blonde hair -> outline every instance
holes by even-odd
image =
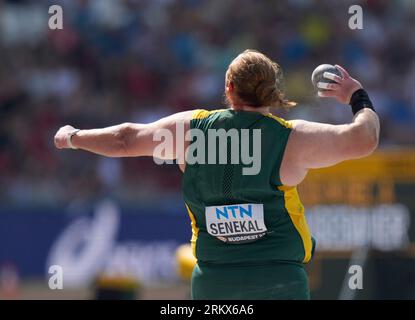
[[[280,66],[265,55],[255,50],[249,49],[242,53],[231,62],[226,73],[226,83],[232,82],[234,87],[234,93],[241,102],[250,106],[257,107],[261,107],[265,106],[272,107],[294,107],[296,103],[285,99],[285,95],[283,91],[283,74]]]

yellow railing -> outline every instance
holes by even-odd
[[[415,149],[395,149],[393,150],[381,150],[366,158],[356,160],[346,161],[335,166],[323,169],[311,170],[307,177],[299,187],[300,196],[305,205],[311,205],[332,203],[345,203],[355,205],[370,205],[382,203],[393,203],[396,199],[396,183],[415,184]]]

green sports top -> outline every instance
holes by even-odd
[[[235,129],[240,133],[244,129],[260,129],[261,142],[260,169],[257,175],[244,175],[243,170],[247,165],[230,161],[230,143],[231,139],[227,139],[227,150],[219,149],[216,158],[225,151],[228,160],[224,165],[217,161],[213,163],[208,161],[208,152],[205,152],[206,162],[187,163],[182,182],[183,197],[192,223],[192,244],[193,252],[199,263],[241,263],[270,261],[274,260],[307,263],[313,255],[315,243],[310,233],[306,220],[303,206],[300,201],[296,188],[282,185],[279,174],[284,152],[292,127],[289,122],[272,115],[263,115],[257,112],[239,111],[225,109],[212,111],[195,110],[190,125],[190,129],[197,129],[205,135],[204,144],[208,151],[208,135],[209,129]],[[252,156],[253,144],[252,130],[250,130],[250,151]],[[195,143],[198,137],[193,137]]]

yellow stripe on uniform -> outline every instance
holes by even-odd
[[[293,127],[291,122],[283,119],[274,115],[270,113],[269,112],[266,116],[275,120],[285,127],[288,128],[292,129]]]
[[[203,119],[207,117],[212,113],[221,112],[229,109],[224,109],[210,110],[212,111],[201,109],[196,109],[198,110],[194,110],[194,112],[192,116],[192,120],[197,119]]]
[[[191,220],[192,234],[191,243],[192,251],[195,258],[196,256],[196,243],[198,236],[199,232],[199,228],[197,227],[195,217],[193,213],[191,211],[187,204],[185,204],[187,210],[190,218]]]
[[[304,248],[305,254],[303,261],[303,263],[307,263],[311,259],[312,249],[312,244],[311,235],[306,219],[304,212],[304,207],[301,202],[296,187],[281,186],[277,188],[284,192],[285,207],[289,215],[291,220],[299,234],[302,240]]]

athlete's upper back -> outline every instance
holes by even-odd
[[[272,260],[307,261],[311,258],[312,242],[304,216],[303,207],[299,201],[296,188],[282,186],[279,175],[280,167],[291,128],[288,122],[272,115],[264,115],[258,112],[238,111],[227,109],[214,111],[196,110],[190,123],[196,147],[191,150],[194,161],[187,164],[183,179],[183,194],[193,225],[193,237],[192,242],[198,261],[219,263]],[[204,151],[204,155],[197,154]]]

